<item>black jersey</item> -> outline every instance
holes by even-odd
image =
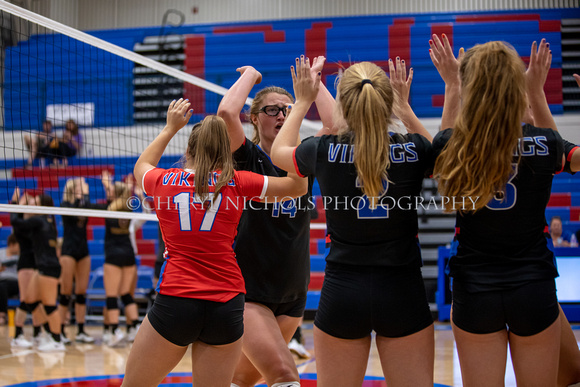
[[[78,259],[88,256],[89,254],[87,239],[87,218],[82,216],[62,216],[63,226],[63,241],[61,254],[74,257]],[[75,208],[86,208],[88,205],[88,200],[86,197],[82,199],[77,199],[73,202],[63,201],[61,204],[62,207]]]
[[[433,160],[431,144],[423,136],[416,134],[392,134],[390,138],[390,156],[391,164],[387,171],[389,181],[384,183],[388,186],[376,209],[370,210],[368,198],[362,193],[353,159],[354,147],[347,137],[342,139],[335,135],[329,135],[307,139],[296,149],[294,157],[298,172],[303,175],[314,176],[318,179],[326,212],[327,228],[331,243],[330,252],[326,259],[330,262],[354,265],[403,266],[418,267],[422,264],[418,236],[417,207],[422,200],[420,193],[423,179],[432,166]]]
[[[118,257],[126,258],[135,257],[135,253],[131,241],[129,228],[131,220],[129,219],[117,219],[105,218],[105,257],[106,259]]]
[[[269,303],[281,303],[290,302],[306,295],[310,277],[309,242],[310,225],[309,197],[306,195],[300,198],[279,203],[267,204],[249,201],[243,213],[238,228],[238,233],[235,244],[235,253],[246,284],[247,299]],[[258,146],[246,139],[243,145],[233,154],[237,170],[245,170],[268,176],[287,176],[286,172],[273,165],[269,156]]]
[[[36,265],[39,269],[51,267],[61,267],[56,253],[57,241],[57,230],[53,215],[39,215],[24,219],[21,217],[16,217],[11,220],[13,225],[29,233],[34,254]]]
[[[130,226],[131,219],[121,219],[105,218],[105,236],[104,243],[105,257],[106,261],[115,258],[130,258],[135,259],[135,252],[131,243],[129,226]],[[110,203],[104,204],[91,204],[90,207],[96,209],[107,209]]]
[[[545,217],[545,209],[550,198],[553,175],[562,171],[564,144],[559,134],[551,129],[542,129],[525,124],[520,142],[519,156],[514,156],[514,171],[502,192],[503,200],[493,199],[482,209],[474,213],[456,214],[456,236],[459,243],[457,253],[449,262],[450,276],[464,282],[469,291],[496,290],[520,285],[531,280],[554,278],[558,275],[553,254],[548,248],[544,233],[547,228]],[[447,129],[436,136],[433,143],[435,154],[438,155],[444,148],[452,133],[452,129]]]
[[[22,214],[15,213],[11,213],[10,216],[11,223],[13,230],[14,235],[19,244],[20,252],[18,265],[18,269],[33,268],[36,266],[34,255],[33,245],[29,229],[23,224],[18,220],[22,218]]]

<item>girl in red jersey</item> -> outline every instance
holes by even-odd
[[[182,358],[191,343],[193,380],[196,386],[230,386],[236,364],[241,353],[245,286],[232,246],[241,214],[245,206],[251,206],[250,200],[264,200],[268,197],[298,197],[307,191],[306,181],[294,175],[282,178],[268,177],[249,172],[234,170],[230,149],[230,142],[224,120],[215,116],[210,116],[194,126],[190,135],[183,169],[175,168],[167,170],[155,168],[171,138],[187,123],[192,114],[189,101],[180,99],[171,103],[168,110],[166,127],[141,155],[134,169],[135,177],[146,193],[153,198],[165,245],[165,260],[157,287],[158,295],[154,305],[143,322],[129,356],[123,386],[157,386]]]

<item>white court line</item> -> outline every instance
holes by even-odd
[[[0,356],[0,360],[8,359],[11,358],[23,355],[27,355],[36,353],[36,351],[34,350],[27,350],[19,352],[8,354],[9,355]]]

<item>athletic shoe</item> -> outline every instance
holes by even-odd
[[[112,333],[111,337],[107,343],[108,346],[113,347],[119,346],[123,344],[126,338],[126,335],[121,331],[122,330],[118,328]]]
[[[34,345],[38,347],[39,346],[45,343],[47,339],[47,335],[45,333],[41,333],[38,335],[33,337],[33,339]]]
[[[304,346],[295,339],[293,339],[289,342],[288,346],[289,350],[300,358],[305,359],[307,359],[311,357],[310,353],[306,350]]]
[[[132,343],[133,342],[134,342],[136,335],[140,327],[140,324],[138,324],[134,327],[129,328],[128,334],[127,337],[127,341]]]
[[[68,338],[63,334],[61,334],[61,341],[63,344],[64,345],[69,345],[71,344],[71,340]]]
[[[111,339],[112,335],[110,331],[105,331],[102,336],[102,344],[107,344]]]
[[[65,346],[63,342],[59,342],[55,341],[52,337],[50,337],[46,340],[47,341],[38,347],[38,351],[43,352],[60,352],[65,351]]]
[[[11,340],[11,347],[14,348],[31,348],[33,347],[33,343],[27,340],[23,334],[20,334],[20,335],[16,337]]]
[[[87,343],[94,343],[95,339],[84,332],[80,332],[82,333],[77,334],[75,340],[76,342]]]

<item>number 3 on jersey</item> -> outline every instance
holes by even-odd
[[[195,194],[192,202],[190,199],[192,195],[188,192],[183,192],[173,197],[173,201],[177,205],[181,231],[192,231],[191,218],[191,212],[192,204],[195,203],[203,204]],[[219,193],[215,201],[213,199],[214,193],[209,193],[208,199],[211,204],[209,208],[205,210],[205,213],[200,226],[199,231],[211,231],[216,216],[222,200],[222,194]]]
[[[517,162],[512,164],[513,171],[503,191],[497,191],[493,199],[489,201],[486,207],[492,210],[507,210],[513,208],[517,200],[517,187],[512,183],[513,179],[517,176],[518,170],[518,166]]]

